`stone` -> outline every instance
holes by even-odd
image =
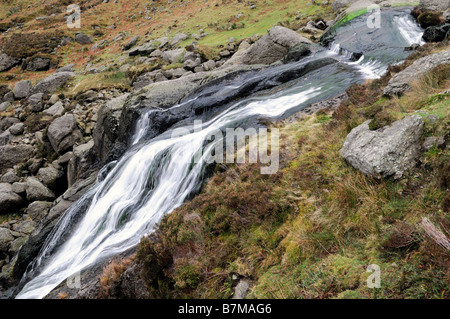
[[[176,49],[174,50],[164,51],[162,55],[162,58],[166,61],[172,64],[173,63],[185,62],[183,60],[185,50],[183,49]]]
[[[294,62],[298,61],[311,53],[311,51],[308,44],[303,43],[299,43],[291,48],[288,52],[283,58],[283,63],[287,63]]]
[[[450,29],[450,24],[449,23],[435,26],[431,26],[425,29],[425,30],[422,37],[424,41],[429,42],[440,42],[444,40],[445,40],[449,33]]]
[[[92,39],[89,36],[82,32],[78,32],[75,37],[75,41],[82,45],[89,44],[93,43]]]
[[[26,69],[26,70],[31,71],[45,71],[49,69],[50,68],[51,60],[48,58],[44,58],[37,56],[32,58],[27,62]]]
[[[55,73],[48,77],[42,80],[37,84],[33,88],[31,92],[32,94],[39,93],[45,93],[49,94],[53,92],[57,89],[61,87],[76,75],[72,72],[69,72],[63,71],[64,72],[59,72]]]
[[[17,123],[13,125],[9,128],[10,133],[15,136],[23,134],[24,130],[24,123]]]
[[[26,98],[29,94],[32,88],[32,86],[31,81],[27,80],[24,80],[17,82],[14,87],[14,95],[16,99],[21,99]]]
[[[53,105],[59,101],[59,99],[58,95],[54,94],[50,97],[50,98],[48,102],[49,104]]]
[[[0,122],[0,130],[6,130],[10,128],[13,125],[20,122],[19,119],[18,119],[14,117],[5,117],[7,118],[3,118]]]
[[[128,52],[129,56],[144,55],[149,55],[154,51],[156,50],[156,46],[155,44],[151,42],[148,42],[142,45],[132,49]]]
[[[311,44],[313,43],[311,41],[303,37],[294,31],[280,26],[277,26],[270,29],[267,35],[264,36],[251,46],[242,56],[243,63],[248,64],[271,64],[283,58],[291,48],[300,43]]]
[[[20,179],[17,175],[15,171],[13,170],[8,170],[1,178],[1,182],[6,183],[12,184],[19,181]]]
[[[36,226],[36,224],[34,221],[30,220],[29,220],[24,221],[24,222],[16,224],[13,229],[16,232],[28,235],[32,233],[32,232]]]
[[[67,114],[55,119],[50,125],[48,129],[47,135],[50,142],[54,150],[60,154],[66,151],[74,145],[81,136],[81,132],[78,130],[76,120],[74,115],[70,114]]]
[[[0,168],[4,169],[11,168],[16,165],[28,160],[33,155],[34,149],[31,145],[20,144],[18,145],[10,145],[0,146]]]
[[[414,63],[392,77],[385,88],[383,93],[386,96],[400,95],[407,91],[411,90],[411,83],[433,69],[437,66],[441,64],[450,63],[450,50],[445,50],[447,51],[440,52],[418,59]]]
[[[44,218],[47,214],[49,210],[52,205],[52,202],[46,201],[34,201],[27,207],[26,212],[31,219],[36,222],[38,222]]]
[[[8,109],[11,105],[11,103],[7,101],[6,102],[0,103],[0,112],[2,112]]]
[[[55,168],[51,166],[47,166],[49,167],[44,167],[39,169],[37,174],[36,177],[45,185],[50,188],[53,188],[57,183],[58,179],[60,179],[63,175],[63,173]]]
[[[52,116],[61,116],[64,112],[65,110],[63,105],[61,101],[59,101],[57,102],[49,108],[43,111],[43,115],[44,114]]]
[[[178,33],[180,34],[175,35],[173,39],[170,41],[170,45],[174,46],[183,41],[187,39],[188,37],[187,35],[183,33]]]
[[[68,164],[67,171],[67,178],[69,186],[73,185],[77,180],[80,173],[87,170],[89,165],[88,157],[91,153],[94,148],[94,142],[92,139],[88,142],[74,147],[73,154]]]
[[[22,182],[16,182],[12,184],[12,191],[17,194],[19,194],[21,195],[26,193],[26,183]]]
[[[384,178],[393,176],[395,180],[403,176],[404,172],[413,167],[420,153],[420,140],[423,130],[424,123],[422,119],[419,115],[414,115],[395,122],[388,126],[379,129],[375,131],[370,131],[369,126],[370,120],[353,129],[348,135],[340,152],[340,155],[345,158],[348,163],[365,174],[376,177],[380,176]]]
[[[0,251],[4,252],[8,251],[10,244],[14,239],[14,238],[10,230],[5,228],[0,228]]]
[[[22,197],[17,194],[12,190],[12,186],[8,183],[0,183],[0,214],[7,214],[16,213],[18,209],[20,209],[23,203],[23,201]]]
[[[42,100],[44,94],[42,93],[38,93],[31,95],[28,99],[28,104],[30,105],[32,113],[33,112],[38,112],[42,111],[43,107]]]
[[[216,65],[214,60],[208,60],[208,61],[202,64],[203,70],[206,71],[210,71],[214,69],[215,69]]]
[[[139,36],[135,36],[133,37],[123,46],[123,50],[128,50],[132,48],[132,47],[136,45],[137,41],[139,40]]]
[[[31,202],[36,201],[43,201],[52,200],[55,198],[55,194],[37,179],[33,177],[29,177],[27,180],[26,185],[26,194],[27,200]]]
[[[6,54],[0,54],[0,72],[6,71],[17,65],[19,62],[19,60],[9,56]]]
[[[56,70],[55,73],[66,72],[74,72],[73,66],[74,68],[75,64],[69,64]]]
[[[236,285],[234,294],[232,298],[233,299],[244,299],[248,293],[250,286],[249,281],[244,279],[241,279],[237,285]]]
[[[443,13],[444,21],[446,23],[450,23],[450,9],[448,9]]]

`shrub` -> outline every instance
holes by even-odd
[[[440,18],[440,14],[436,12],[426,11],[424,12],[422,12],[418,17],[418,21],[422,28],[426,28],[432,26],[439,25],[441,22]]]

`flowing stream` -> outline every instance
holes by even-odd
[[[284,117],[294,113],[313,103],[343,92],[349,85],[380,76],[386,70],[388,63],[400,63],[406,56],[402,48],[420,40],[422,30],[416,26],[406,10],[392,10],[382,16],[393,20],[388,29],[401,41],[395,42],[396,50],[391,50],[393,45],[386,41],[382,45],[392,53],[389,60],[384,54],[382,59],[376,59],[371,51],[368,57],[364,51],[357,61],[351,61],[343,49],[350,51],[345,42],[339,42],[339,35],[330,50],[324,50],[295,64],[299,64],[326,57],[332,57],[340,62],[313,71],[274,90],[259,93],[234,103],[205,119],[201,130],[194,130],[191,122],[180,123],[155,138],[147,140],[144,133],[150,124],[146,114],[139,120],[131,147],[117,163],[112,163],[99,174],[100,178],[90,190],[68,209],[48,237],[38,256],[30,266],[23,278],[31,278],[15,298],[42,298],[67,278],[107,258],[125,251],[137,245],[141,237],[150,233],[163,216],[171,212],[199,190],[205,177],[206,159],[209,149],[205,150],[205,141],[212,132],[240,126],[263,119],[269,120]],[[174,129],[190,130],[188,135],[173,137]],[[364,22],[364,16],[349,23],[356,28]],[[201,161],[194,160],[202,149]],[[395,12],[395,19],[391,19],[391,12]],[[234,90],[233,85],[223,89]],[[283,65],[286,69],[292,65]]]

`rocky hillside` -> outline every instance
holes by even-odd
[[[425,30],[424,39],[428,43],[407,48],[414,51],[403,65],[391,67],[383,78],[349,88],[345,94],[311,106],[309,110],[274,125],[282,129],[282,171],[270,177],[261,176],[257,165],[220,165],[199,195],[165,218],[154,236],[143,238],[138,250],[86,272],[83,290],[75,293],[61,286],[50,297],[142,298],[151,297],[259,297],[294,298],[369,297],[397,298],[406,297],[437,298],[448,297],[450,273],[449,256],[448,136],[449,86],[448,6],[439,0],[426,0],[412,11]],[[241,72],[264,69],[267,65],[294,62],[323,49],[317,42],[335,26],[365,12],[367,1],[336,0],[332,1],[172,1],[81,1],[81,28],[69,29],[66,23],[68,1],[0,1],[0,289],[5,297],[9,297],[62,214],[95,183],[99,170],[121,156],[130,145],[136,122],[143,108],[154,107],[150,137],[156,136],[175,123],[205,110],[180,109],[169,117],[163,111],[205,85],[227,80],[234,81]],[[375,292],[364,287],[364,266],[372,263],[382,265],[386,270],[383,288]],[[259,90],[282,84],[301,74],[301,69],[259,83]],[[246,88],[223,100],[240,98],[257,91]],[[414,4],[407,1],[374,1],[384,6]],[[205,108],[212,107],[206,95]]]

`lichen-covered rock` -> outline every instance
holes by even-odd
[[[445,51],[437,53],[421,58],[408,67],[403,70],[392,77],[388,84],[384,90],[384,95],[388,96],[399,95],[407,91],[411,90],[411,86],[412,82],[416,80],[439,65],[444,64],[450,63],[450,50]]]
[[[340,153],[352,166],[367,175],[375,176],[400,178],[406,170],[410,169],[415,165],[417,158],[420,153],[420,138],[422,134],[424,122],[419,115],[414,115],[395,122],[390,125],[375,131],[370,131],[369,126],[370,120],[367,121],[355,128],[349,133],[341,150]]]
[[[9,56],[5,54],[0,54],[0,72],[6,71],[10,69],[19,63],[19,60]]]

